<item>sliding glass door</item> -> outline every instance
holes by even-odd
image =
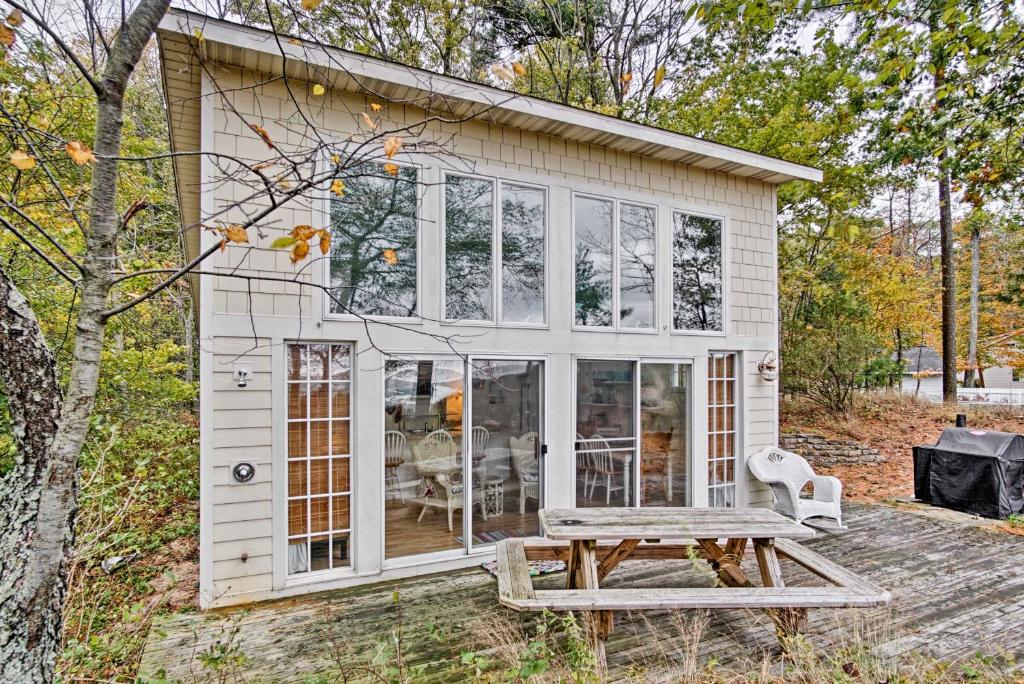
[[[532,360],[474,359],[470,362],[471,384],[470,408],[473,508],[470,534],[471,546],[491,544],[505,538],[539,535],[538,511],[540,506],[542,470],[541,452],[542,416],[542,361]]]
[[[542,362],[538,360],[432,358],[395,358],[385,361],[384,447],[385,557],[389,559],[471,549],[509,537],[537,535],[542,486]]]
[[[576,368],[575,494],[577,507],[608,506],[690,506],[691,392],[691,366],[689,362],[669,361],[609,360],[579,359]]]
[[[640,504],[646,506],[691,506],[690,494],[691,398],[691,365],[687,363],[642,362],[640,377],[640,419],[642,434],[640,449]]]
[[[635,362],[630,360],[578,360],[576,371],[576,507],[607,506],[630,506],[632,499],[636,442],[636,411]]]

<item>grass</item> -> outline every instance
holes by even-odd
[[[888,657],[880,644],[899,643],[892,621],[885,616],[851,620],[848,611],[835,611],[836,629],[826,631],[838,637],[823,646],[801,636],[788,642],[784,654],[743,656],[727,664],[700,657],[700,644],[707,638],[710,621],[707,611],[670,612],[667,625],[656,626],[643,617],[631,638],[639,645],[626,664],[609,673],[600,668],[592,647],[593,631],[584,616],[545,613],[536,619],[521,619],[506,611],[468,625],[470,643],[461,645],[432,625],[429,663],[423,660],[423,643],[409,644],[407,634],[422,625],[405,625],[397,593],[392,627],[382,632],[375,647],[354,653],[338,630],[341,612],[324,612],[324,645],[332,665],[307,675],[307,684],[362,682],[400,684],[427,681],[513,682],[595,684],[599,682],[670,682],[682,684],[851,684],[862,682],[945,684],[1007,684],[1024,681],[1016,671],[1017,663],[1007,655],[976,653],[961,659],[936,659],[915,651]],[[218,638],[196,657],[200,670],[193,675],[193,681],[246,682],[246,655],[239,645],[237,625],[225,624]]]
[[[163,418],[153,418],[133,426],[95,424],[89,448],[83,455],[83,472],[76,553],[69,572],[69,587],[65,610],[64,647],[58,666],[61,681],[134,681],[140,655],[154,617],[164,613],[194,608],[197,582],[198,491],[198,427],[191,413]],[[103,559],[137,553],[137,559],[108,573],[100,567]]]

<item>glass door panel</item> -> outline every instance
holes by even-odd
[[[642,428],[640,456],[640,501],[643,506],[689,506],[690,501],[691,383],[691,366],[687,364],[661,363],[641,363],[640,418]]]
[[[446,550],[464,548],[462,513],[464,482],[462,462],[464,374],[463,360],[390,359],[385,362],[384,422],[385,558],[393,558]]]
[[[580,507],[601,506],[630,506],[632,501],[634,456],[636,447],[635,406],[635,365],[633,361],[610,360],[578,360],[577,364],[576,409],[576,505]]]
[[[539,535],[538,510],[541,504],[542,380],[540,361],[474,359],[470,362],[471,384],[470,410],[472,469],[471,473],[473,509],[470,540],[473,546],[491,544],[505,538]]]

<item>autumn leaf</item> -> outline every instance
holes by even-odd
[[[634,75],[630,72],[623,74],[620,79],[623,84],[630,83],[632,80],[633,76]]]
[[[317,232],[311,225],[296,225],[290,233],[292,237],[299,241],[306,241],[313,237]]]
[[[12,27],[16,27],[20,26],[24,23],[24,19],[22,11],[16,8],[10,12],[7,17],[7,23]]]
[[[77,141],[73,141],[66,144],[65,148],[68,154],[75,163],[80,166],[95,161],[95,157],[91,149],[82,143]]]
[[[265,170],[275,165],[275,160],[268,160],[263,162],[258,163],[250,167],[252,171],[256,172],[260,172]]]
[[[22,150],[14,150],[10,156],[10,163],[18,169],[21,170],[28,170],[32,168],[36,165],[36,159],[31,155]]]
[[[656,88],[661,85],[664,80],[666,76],[666,68],[663,64],[657,67],[654,76],[654,87]]]
[[[321,253],[325,255],[329,253],[331,242],[331,235],[329,231],[325,229],[319,231],[320,240],[319,245]]]
[[[16,35],[14,31],[6,25],[0,24],[0,45],[6,48],[11,48],[14,44],[16,39]]]
[[[402,146],[402,142],[400,138],[396,136],[391,136],[384,141],[383,146],[387,159],[392,159]]]
[[[397,251],[392,248],[387,248],[382,251],[383,257],[386,263],[393,266],[398,264],[398,260]]]
[[[257,133],[269,148],[274,149],[274,144],[268,132],[261,126],[255,123],[248,123],[250,129]]]
[[[332,154],[330,158],[332,163],[336,166],[340,165],[341,161],[340,155],[336,154]]]
[[[310,11],[314,10],[321,4],[322,0],[302,0],[302,6],[304,10]]]
[[[222,238],[218,246],[220,251],[224,252],[228,243],[228,241],[226,238]]]
[[[493,64],[490,69],[492,74],[500,80],[507,81],[515,80],[515,72],[507,66],[503,64]]]
[[[274,240],[270,245],[271,249],[280,249],[290,247],[297,242],[295,238],[290,236],[281,236]]]
[[[398,176],[398,166],[394,164],[389,162],[384,164],[383,168],[385,172],[392,176]]]
[[[325,94],[325,87],[321,84],[317,83],[312,86],[312,94],[315,96],[321,96]]]
[[[202,31],[198,26],[193,29],[193,34],[196,39],[201,43],[205,41],[205,38]]]
[[[365,112],[360,112],[364,122],[374,131],[377,127],[377,123],[373,121],[373,119]]]
[[[310,247],[308,242],[300,240],[295,243],[293,247],[290,259],[292,263],[296,263],[304,258],[308,255]]]
[[[345,189],[345,183],[340,179],[336,179],[332,181],[330,188],[331,192],[340,197],[344,195]]]
[[[378,103],[375,102],[370,104],[370,107],[372,111],[376,112],[380,112],[382,109],[382,104]]]
[[[226,239],[232,242],[240,244],[250,242],[245,228],[240,225],[231,225],[225,229],[224,234]]]
[[[515,75],[521,76],[525,76],[527,72],[527,68],[517,61],[512,64],[512,69]]]

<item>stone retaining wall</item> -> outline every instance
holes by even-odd
[[[877,450],[851,440],[830,440],[820,435],[808,433],[782,434],[779,448],[799,454],[808,460],[812,467],[818,466],[855,465],[885,462],[886,457]]]

